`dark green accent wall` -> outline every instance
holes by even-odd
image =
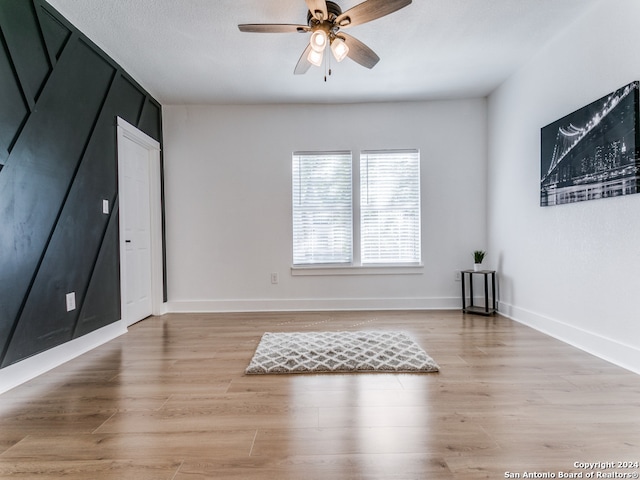
[[[0,0],[0,368],[14,363],[88,333],[120,319],[119,249],[116,129],[116,117],[120,116],[161,143],[161,106],[118,65],[43,0]],[[65,297],[68,292],[75,292],[77,309],[67,312]],[[102,214],[102,200],[109,200],[110,214]]]

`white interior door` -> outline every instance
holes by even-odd
[[[159,201],[153,193],[155,184],[154,174],[156,170],[154,163],[159,161],[159,146],[155,141],[130,125],[123,126],[119,118],[118,127],[118,170],[121,262],[122,316],[128,326],[154,314],[154,278],[154,227],[152,202]]]

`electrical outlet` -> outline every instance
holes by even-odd
[[[461,281],[461,272],[459,271],[455,271],[455,281]]]
[[[271,275],[271,284],[278,284],[279,280],[279,277],[277,272],[272,272]]]
[[[71,292],[66,294],[66,308],[68,312],[76,309],[76,307],[75,292]]]

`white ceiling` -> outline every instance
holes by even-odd
[[[371,71],[348,59],[332,65],[333,74],[324,82],[325,69],[313,67],[304,75],[293,75],[293,70],[308,41],[308,34],[288,33],[241,33],[236,26],[240,23],[281,23],[306,24],[307,7],[304,0],[47,0],[63,15],[115,60],[162,104],[303,103],[334,103],[423,100],[485,96],[498,86],[549,40],[599,0],[413,0],[412,4],[388,16],[349,29],[348,33],[365,43],[381,57],[380,61]],[[344,12],[362,0],[337,0]]]

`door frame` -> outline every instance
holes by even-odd
[[[120,117],[117,117],[118,185],[118,192],[122,191],[122,180],[120,174],[123,169],[121,164],[123,160],[120,151],[119,145],[126,139],[134,142],[146,149],[149,154],[149,191],[151,248],[151,287],[152,315],[161,315],[165,313],[165,306],[163,300],[163,266],[162,243],[162,215],[161,182],[160,143],[144,133]],[[125,260],[125,245],[123,215],[120,215],[122,197],[119,192],[118,196],[119,208],[119,222],[120,236],[119,240],[120,252],[121,319],[128,326],[136,322],[126,318],[126,274],[127,266]]]

